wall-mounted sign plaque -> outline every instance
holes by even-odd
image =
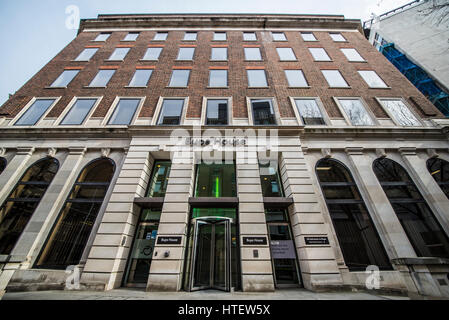
[[[267,243],[267,238],[265,237],[243,237],[243,244],[246,245],[266,245]]]
[[[159,236],[157,240],[157,244],[181,244],[182,238],[181,236]]]
[[[325,245],[329,244],[329,242],[328,237],[305,237],[305,244],[308,245]]]

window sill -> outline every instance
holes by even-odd
[[[273,40],[273,42],[288,42],[288,40]]]
[[[263,59],[259,60],[249,60],[245,59],[244,62],[264,62],[264,60]]]
[[[88,62],[91,60],[70,60],[70,62]]]
[[[164,42],[167,40],[153,40],[155,39],[151,40],[151,42]]]
[[[125,86],[125,88],[148,88],[148,86]]]
[[[156,62],[160,60],[158,59],[153,59],[155,60],[151,59],[140,59],[137,61],[144,62]]]
[[[362,61],[353,61],[347,60],[348,62],[353,63],[366,63],[368,62],[364,60]]]
[[[43,88],[46,89],[67,89],[67,86],[60,87],[56,87],[48,86]]]
[[[137,40],[138,39],[134,40],[120,40],[120,42],[136,42]]]
[[[177,59],[174,61],[187,62],[192,62],[195,60],[193,59]]]
[[[286,88],[291,89],[309,89],[312,87],[308,86],[289,86]]]
[[[195,42],[198,40],[180,40],[183,42]]]
[[[228,60],[213,60],[211,59],[208,61],[213,62],[228,62]]]
[[[218,87],[210,86],[205,87],[208,89],[229,89],[229,86],[216,86]]]
[[[279,62],[298,62],[297,58],[296,60],[279,60]]]
[[[350,86],[342,87],[334,86],[336,87],[329,86],[328,89],[352,89],[352,87]]]
[[[267,86],[262,86],[264,87],[247,87],[247,89],[268,89],[271,87]]]
[[[369,87],[369,89],[377,89],[388,90],[393,88],[390,87]]]
[[[189,87],[187,86],[166,86],[165,88],[180,89],[185,89]]]
[[[334,60],[330,59],[332,60],[315,60],[314,58],[314,62],[334,62]]]
[[[350,42],[346,40],[344,41],[335,41],[335,40],[332,42],[341,43],[348,43]]]
[[[305,40],[303,39],[304,42],[319,42],[319,40]]]
[[[106,62],[122,62],[125,60],[123,59],[113,59],[115,60],[108,59],[103,60]]]
[[[108,87],[106,86],[85,86],[82,88],[91,89],[104,89]]]

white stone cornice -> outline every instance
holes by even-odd
[[[17,147],[17,155],[33,155],[31,154],[35,151],[35,147]]]
[[[362,147],[348,147],[344,149],[347,154],[350,155],[363,155],[364,151],[364,148]]]
[[[87,149],[86,147],[69,147],[68,150],[69,150],[69,154],[72,155],[84,155],[86,153]]]
[[[402,156],[407,155],[416,155],[416,148],[414,147],[402,147],[398,149],[399,152]]]

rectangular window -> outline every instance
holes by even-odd
[[[275,112],[274,113],[273,103],[271,99],[252,99],[251,104],[253,119],[253,125],[276,125]]]
[[[194,53],[195,51],[195,47],[180,47],[179,50],[177,60],[193,60]]]
[[[256,33],[254,32],[243,32],[243,40],[246,41],[257,41]]]
[[[137,69],[134,74],[128,86],[131,87],[146,87],[150,78],[152,74],[153,70],[149,69]]]
[[[285,70],[285,74],[288,81],[289,86],[292,87],[308,87],[308,84],[305,78],[302,70]]]
[[[384,82],[377,74],[375,71],[367,71],[363,70],[365,71],[358,71],[358,72],[360,75],[368,85],[371,88],[387,88],[387,86]]]
[[[37,99],[27,110],[14,125],[17,126],[28,126],[35,125],[52,105],[55,101],[55,99]]]
[[[341,74],[338,70],[321,70],[322,73],[328,83],[330,87],[349,87],[349,86]]]
[[[375,125],[372,119],[363,105],[360,99],[338,99],[339,102],[344,112],[352,125],[356,126]]]
[[[68,85],[74,78],[79,72],[81,70],[64,70],[62,74],[51,84],[51,87],[55,87],[53,88],[60,87],[67,87]]]
[[[309,50],[313,57],[315,61],[331,61],[331,59],[328,55],[324,48],[309,48]]]
[[[352,48],[341,48],[342,53],[346,56],[347,60],[353,62],[363,62],[365,61],[362,56],[358,53],[356,49]]]
[[[85,48],[79,55],[75,60],[76,61],[89,61],[98,50],[98,48]]]
[[[218,61],[223,61],[227,60],[227,48],[219,47],[212,47],[211,50],[211,60]]]
[[[403,101],[399,99],[379,99],[383,107],[385,108],[396,123],[403,126],[423,126],[420,122],[409,108],[405,105]]]
[[[256,47],[252,48],[244,48],[245,60],[252,61],[261,61],[262,59],[260,48]]]
[[[217,198],[222,197],[236,197],[237,193],[236,186],[236,175],[235,164],[225,164],[217,163],[211,164],[201,163],[197,165],[196,176],[196,184],[195,197],[213,197]]]
[[[168,35],[168,33],[166,32],[157,32],[154,37],[153,40],[156,41],[165,41],[167,39]]]
[[[59,125],[79,125],[83,123],[86,117],[92,109],[98,99],[88,99],[78,98],[71,108],[69,112],[65,116]]]
[[[263,164],[259,162],[260,177],[262,192],[263,197],[283,197],[284,195],[280,178],[277,166],[277,161],[275,166],[269,162]]]
[[[105,41],[110,37],[111,33],[101,33],[93,40],[97,42],[101,42]]]
[[[222,99],[208,99],[206,108],[206,125],[228,125],[228,100]]]
[[[295,104],[298,111],[301,119],[304,125],[324,125],[326,124],[323,117],[321,110],[316,99],[311,98],[309,99],[295,99]]]
[[[142,60],[149,60],[147,61],[154,60],[158,60],[161,53],[163,49],[162,47],[149,47],[146,51],[146,52]]]
[[[131,123],[134,116],[141,101],[141,99],[127,99],[121,98],[118,103],[112,115],[109,120],[108,125],[128,125]]]
[[[124,59],[128,53],[130,49],[131,48],[116,48],[109,58],[109,60],[118,61],[124,60]]]
[[[176,69],[172,70],[172,75],[170,80],[169,87],[187,87],[188,85],[190,70]]]
[[[276,48],[278,54],[281,61],[295,61],[297,60],[292,48]]]
[[[265,70],[261,69],[263,70],[247,70],[248,82],[248,86],[251,87],[267,87],[268,85]]]
[[[138,37],[140,33],[138,32],[131,32],[127,34],[123,40],[124,41],[136,41],[136,40]]]
[[[209,81],[209,87],[227,87],[227,79],[228,73],[227,75],[227,70],[210,70]]]
[[[216,41],[226,41],[227,39],[227,37],[226,32],[214,32],[213,40]]]
[[[162,105],[157,124],[160,125],[179,125],[181,119],[184,103],[184,99],[164,99]]]
[[[313,33],[309,32],[301,32],[301,35],[304,41],[317,41],[317,40],[314,35]]]
[[[196,41],[197,39],[197,32],[185,32],[183,40],[186,41]]]
[[[339,33],[329,33],[330,37],[332,38],[334,42],[346,42],[346,39]]]
[[[108,69],[106,70],[99,70],[97,74],[90,84],[89,83],[89,87],[106,87],[110,80],[114,74],[116,70],[112,69]]]
[[[284,33],[282,32],[272,32],[272,37],[274,41],[287,41],[287,39]]]
[[[150,186],[149,191],[147,197],[165,197],[166,189],[168,184],[170,171],[171,171],[171,161],[161,161],[159,160],[155,162],[152,175],[150,182]]]

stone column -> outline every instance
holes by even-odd
[[[148,151],[142,151],[141,147],[135,146],[131,146],[129,150],[107,206],[97,233],[84,268],[81,280],[82,283],[96,282],[105,283],[105,290],[108,290],[120,287],[124,273],[130,248],[135,232],[136,225],[139,218],[140,210],[134,203],[134,197],[144,197],[151,172],[153,160]]]
[[[289,209],[290,219],[296,247],[299,260],[300,268],[305,288],[312,290],[317,289],[321,286],[331,286],[342,285],[343,281],[338,267],[335,254],[331,246],[333,243],[333,238],[329,225],[325,222],[317,191],[314,187],[311,176],[314,171],[308,167],[303,154],[299,138],[285,146],[280,147],[281,154],[280,171],[286,197],[292,198],[294,202]],[[305,237],[327,237],[329,240],[329,244],[323,244],[309,245],[305,243]]]
[[[237,152],[237,186],[239,201],[239,212],[241,255],[241,264],[242,290],[247,292],[254,291],[274,291],[274,282],[271,258],[271,254],[268,242],[268,232],[266,223],[264,206],[260,180],[260,176],[257,153],[253,150],[246,153],[241,153]],[[267,245],[247,245],[243,244],[243,237],[267,237]],[[247,159],[238,158],[243,155],[247,156]],[[254,256],[254,250],[258,251],[257,257]]]
[[[187,240],[187,228],[190,216],[189,199],[192,194],[194,179],[194,163],[193,154],[189,152],[178,157],[176,152],[172,164],[158,230],[158,237],[175,236],[181,237],[181,244],[170,244],[164,245],[156,244],[153,255],[147,287],[147,291],[181,291],[182,285],[185,251]],[[168,256],[164,256],[167,251]]]

